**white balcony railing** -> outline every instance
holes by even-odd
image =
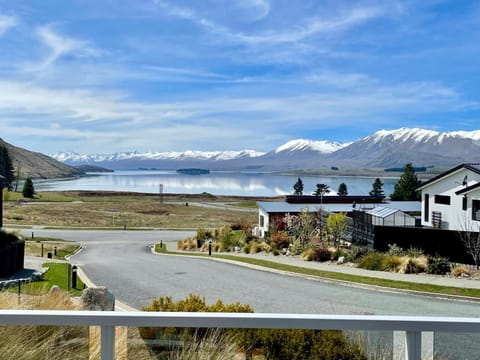
[[[236,328],[318,329],[380,331],[404,332],[405,344],[405,352],[404,359],[413,360],[421,360],[421,346],[422,332],[469,333],[480,334],[480,318],[417,317],[393,316],[333,315],[242,313],[189,313],[167,312],[107,312],[85,311],[45,311],[23,310],[0,310],[0,325],[42,325],[65,326],[101,326],[101,360],[113,360],[115,356],[115,326],[140,326],[163,327],[196,328]]]

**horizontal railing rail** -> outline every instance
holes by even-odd
[[[261,313],[209,313],[167,312],[102,312],[96,311],[0,310],[0,325],[42,325],[65,326],[101,326],[101,360],[114,360],[115,327],[120,326],[136,327],[141,326],[191,328],[236,328],[240,329],[259,328],[282,329],[315,329],[381,331],[400,331],[405,332],[405,359],[412,360],[421,360],[421,332],[475,333],[480,333],[480,318],[440,317],[386,316],[352,315],[277,314]]]

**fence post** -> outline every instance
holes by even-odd
[[[421,360],[421,331],[406,331],[405,336],[405,342],[406,346],[405,351],[405,359],[408,360]]]
[[[101,355],[101,360],[114,360],[115,356],[115,326],[101,326],[101,347],[100,351]]]

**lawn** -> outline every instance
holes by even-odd
[[[44,274],[44,280],[21,285],[21,294],[39,295],[47,293],[53,285],[59,286],[61,290],[67,291],[68,287],[71,296],[80,296],[83,290],[84,285],[80,278],[77,275],[77,283],[76,288],[72,289],[70,278],[70,287],[68,284],[68,271],[71,270],[70,264],[64,263],[47,263],[49,262],[43,264],[44,267],[48,267],[50,269]],[[17,291],[15,287],[10,291]]]

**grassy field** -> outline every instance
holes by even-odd
[[[25,203],[18,202],[18,194],[9,194],[9,200],[4,202],[4,225],[11,226],[40,225],[50,227],[113,228],[156,228],[179,229],[215,228],[227,224],[237,223],[240,217],[246,217],[253,225],[257,220],[257,213],[249,211],[243,211],[254,208],[255,199],[250,198],[213,196],[209,194],[189,195],[185,194],[173,195],[164,194],[163,203],[160,203],[158,195],[148,194],[103,192],[46,192],[38,194],[36,198]],[[198,204],[218,204],[218,207],[198,206]]]

